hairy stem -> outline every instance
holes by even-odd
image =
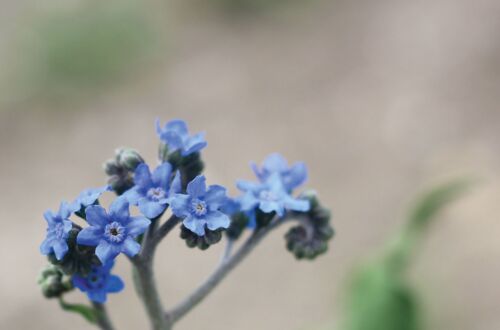
[[[170,330],[171,328],[164,316],[164,310],[156,285],[153,269],[152,258],[133,258],[133,263],[136,268],[137,283],[140,287],[141,297],[144,303],[146,311],[151,322],[152,329],[157,330]]]
[[[173,324],[180,319],[202,301],[227,275],[230,271],[236,267],[258,244],[271,230],[282,224],[284,219],[276,219],[268,225],[268,226],[254,232],[240,248],[230,257],[223,259],[218,268],[192,293],[182,302],[171,310],[165,313],[165,319],[169,321],[170,324]]]
[[[105,330],[112,330],[114,329],[106,309],[105,305],[100,303],[92,302],[93,308],[97,311],[96,316],[97,314],[97,324],[100,329]]]

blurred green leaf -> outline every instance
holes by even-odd
[[[82,304],[73,304],[67,303],[61,298],[60,297],[59,301],[61,308],[66,311],[74,313],[79,314],[84,317],[87,321],[93,324],[96,324],[98,319],[98,314],[99,312],[92,307],[87,306]]]
[[[404,275],[407,266],[417,242],[425,232],[425,230],[430,222],[442,208],[462,194],[470,185],[470,181],[462,180],[444,184],[423,195],[417,202],[415,207],[411,213],[407,224],[403,229],[380,255],[355,269],[350,278],[345,303],[345,319],[342,329],[347,330],[417,330],[421,329],[419,310],[415,292],[411,288]]]

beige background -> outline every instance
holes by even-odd
[[[209,145],[204,152],[208,182],[227,185],[235,194],[234,179],[251,177],[248,162],[263,159],[269,152],[280,151],[292,161],[305,160],[310,168],[308,187],[314,187],[333,210],[337,234],[327,255],[314,262],[296,262],[284,248],[284,227],[271,236],[199,307],[178,324],[178,329],[315,329],[340,318],[341,287],[352,265],[375,249],[401,225],[415,195],[446,179],[468,175],[481,178],[481,183],[469,195],[445,211],[425,241],[410,274],[427,312],[427,330],[500,330],[500,243],[500,108],[500,2],[494,0],[352,1],[318,1],[275,8],[273,12],[241,17],[221,15],[194,0],[183,3],[179,0],[165,6],[156,2],[149,3],[157,18],[163,16],[169,27],[166,59],[120,85],[77,100],[51,103],[40,100],[5,103],[0,112],[0,254],[0,329],[88,329],[81,317],[61,312],[55,301],[45,301],[34,281],[45,260],[37,251],[46,227],[41,214],[46,208],[56,208],[61,199],[72,199],[82,188],[101,185],[105,179],[100,166],[119,145],[133,146],[154,164],[157,139],[153,128],[154,119],[185,118],[193,131],[206,131]],[[185,248],[175,232],[163,245],[157,259],[158,276],[166,306],[178,301],[215,266],[222,243],[205,253]],[[127,261],[122,258],[116,270],[128,280],[125,293],[110,297],[109,305],[118,329],[145,329],[145,315],[132,289]],[[0,5],[0,53],[7,53],[8,39],[37,5],[35,1],[2,1]],[[70,299],[80,299],[77,292]]]

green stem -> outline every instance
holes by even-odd
[[[92,304],[96,312],[97,322],[97,324],[101,330],[112,330],[114,329],[106,309],[105,305],[100,303],[92,302]]]

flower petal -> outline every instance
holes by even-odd
[[[190,196],[183,194],[176,194],[170,198],[169,199],[169,203],[173,213],[178,217],[182,218],[187,217],[190,213],[189,208],[188,210],[188,205],[190,198]]]
[[[205,134],[203,133],[199,133],[197,134],[192,136],[188,138],[184,146],[184,150],[183,150],[181,155],[186,156],[199,151],[206,147],[207,146],[207,142],[205,140]]]
[[[191,231],[199,236],[203,236],[205,233],[205,224],[206,224],[205,220],[196,218],[191,216],[188,217],[183,220],[183,225]]]
[[[206,179],[204,175],[197,175],[192,181],[188,183],[187,188],[187,193],[191,196],[195,198],[199,197],[204,195],[206,191]]]
[[[150,220],[143,217],[132,217],[130,222],[128,223],[126,227],[128,235],[135,238],[137,236],[143,233],[144,233],[151,223],[151,221]]]
[[[138,254],[141,248],[141,245],[132,238],[131,237],[127,237],[123,243],[122,250],[122,252],[126,254],[127,256],[132,257]]]
[[[57,219],[55,214],[52,211],[48,210],[46,211],[45,211],[43,215],[45,219],[50,227],[56,224],[57,223]]]
[[[182,135],[186,135],[188,134],[188,130],[187,125],[184,120],[176,119],[168,122],[165,126],[165,130],[173,131],[174,132],[182,136]]]
[[[144,163],[140,163],[136,168],[134,174],[134,181],[135,185],[140,187],[143,188],[147,188],[151,186],[152,184],[151,176],[149,166]]]
[[[106,292],[102,291],[91,291],[87,292],[87,294],[88,297],[91,301],[99,303],[105,303],[106,301]]]
[[[130,213],[129,212],[129,203],[126,197],[122,196],[120,196],[113,201],[109,208],[110,216],[115,220],[123,221],[129,218]]]
[[[69,248],[66,242],[62,240],[54,240],[53,243],[53,250],[57,260],[62,260],[62,259],[67,252]]]
[[[166,205],[155,201],[152,201],[146,198],[144,198],[139,201],[138,206],[141,213],[145,216],[150,219],[153,219],[157,217],[166,209]]]
[[[91,246],[97,246],[99,243],[102,237],[103,233],[103,229],[100,227],[91,226],[83,229],[78,233],[77,239],[77,243],[82,245]]]
[[[182,188],[181,184],[182,184],[181,180],[181,176],[180,171],[176,171],[175,175],[170,187],[169,196],[172,196],[173,194],[180,193]]]
[[[282,172],[287,170],[288,169],[288,165],[287,161],[281,154],[277,153],[273,153],[269,155],[265,158],[265,159],[262,167],[269,172]]]
[[[102,227],[104,227],[109,222],[109,218],[104,208],[98,205],[93,205],[89,206],[85,209],[86,219],[89,224],[93,226]]]
[[[47,239],[44,240],[40,246],[40,250],[41,254],[46,255],[50,254],[52,251],[52,240],[47,238]]]
[[[110,275],[106,284],[106,291],[109,292],[114,293],[122,291],[124,287],[124,283],[120,277],[116,275]]]
[[[226,190],[227,189],[222,186],[218,185],[213,185],[209,186],[207,191],[205,195],[205,201],[207,204],[210,210],[216,210],[220,208],[227,200],[226,194]]]
[[[152,176],[152,180],[155,186],[162,188],[166,191],[168,190],[169,182],[170,184],[170,178],[172,171],[172,167],[170,163],[166,162],[157,167],[153,173]]]
[[[101,262],[103,264],[114,259],[121,251],[121,245],[115,245],[110,243],[105,240],[101,240],[99,244],[98,244],[96,248],[95,253]]]
[[[274,201],[261,201],[259,205],[260,210],[261,210],[265,213],[270,213],[274,211],[279,215],[277,216],[283,216],[284,214],[284,208],[282,204]]]
[[[307,179],[307,168],[304,162],[296,162],[290,169],[288,173],[283,179],[285,185],[287,189],[291,191],[293,189],[303,184]]]
[[[213,212],[209,212],[206,217],[206,221],[208,229],[213,230],[215,230],[221,228],[228,228],[230,224],[230,218],[225,214],[219,211],[215,211]]]
[[[145,196],[142,195],[144,194],[141,194],[138,187],[134,187],[126,191],[126,192],[121,195],[125,198],[126,198],[130,205],[137,205],[138,201]]]
[[[310,203],[309,200],[301,199],[297,199],[290,197],[289,197],[285,199],[285,207],[288,209],[296,211],[305,212],[309,211],[310,207]]]

